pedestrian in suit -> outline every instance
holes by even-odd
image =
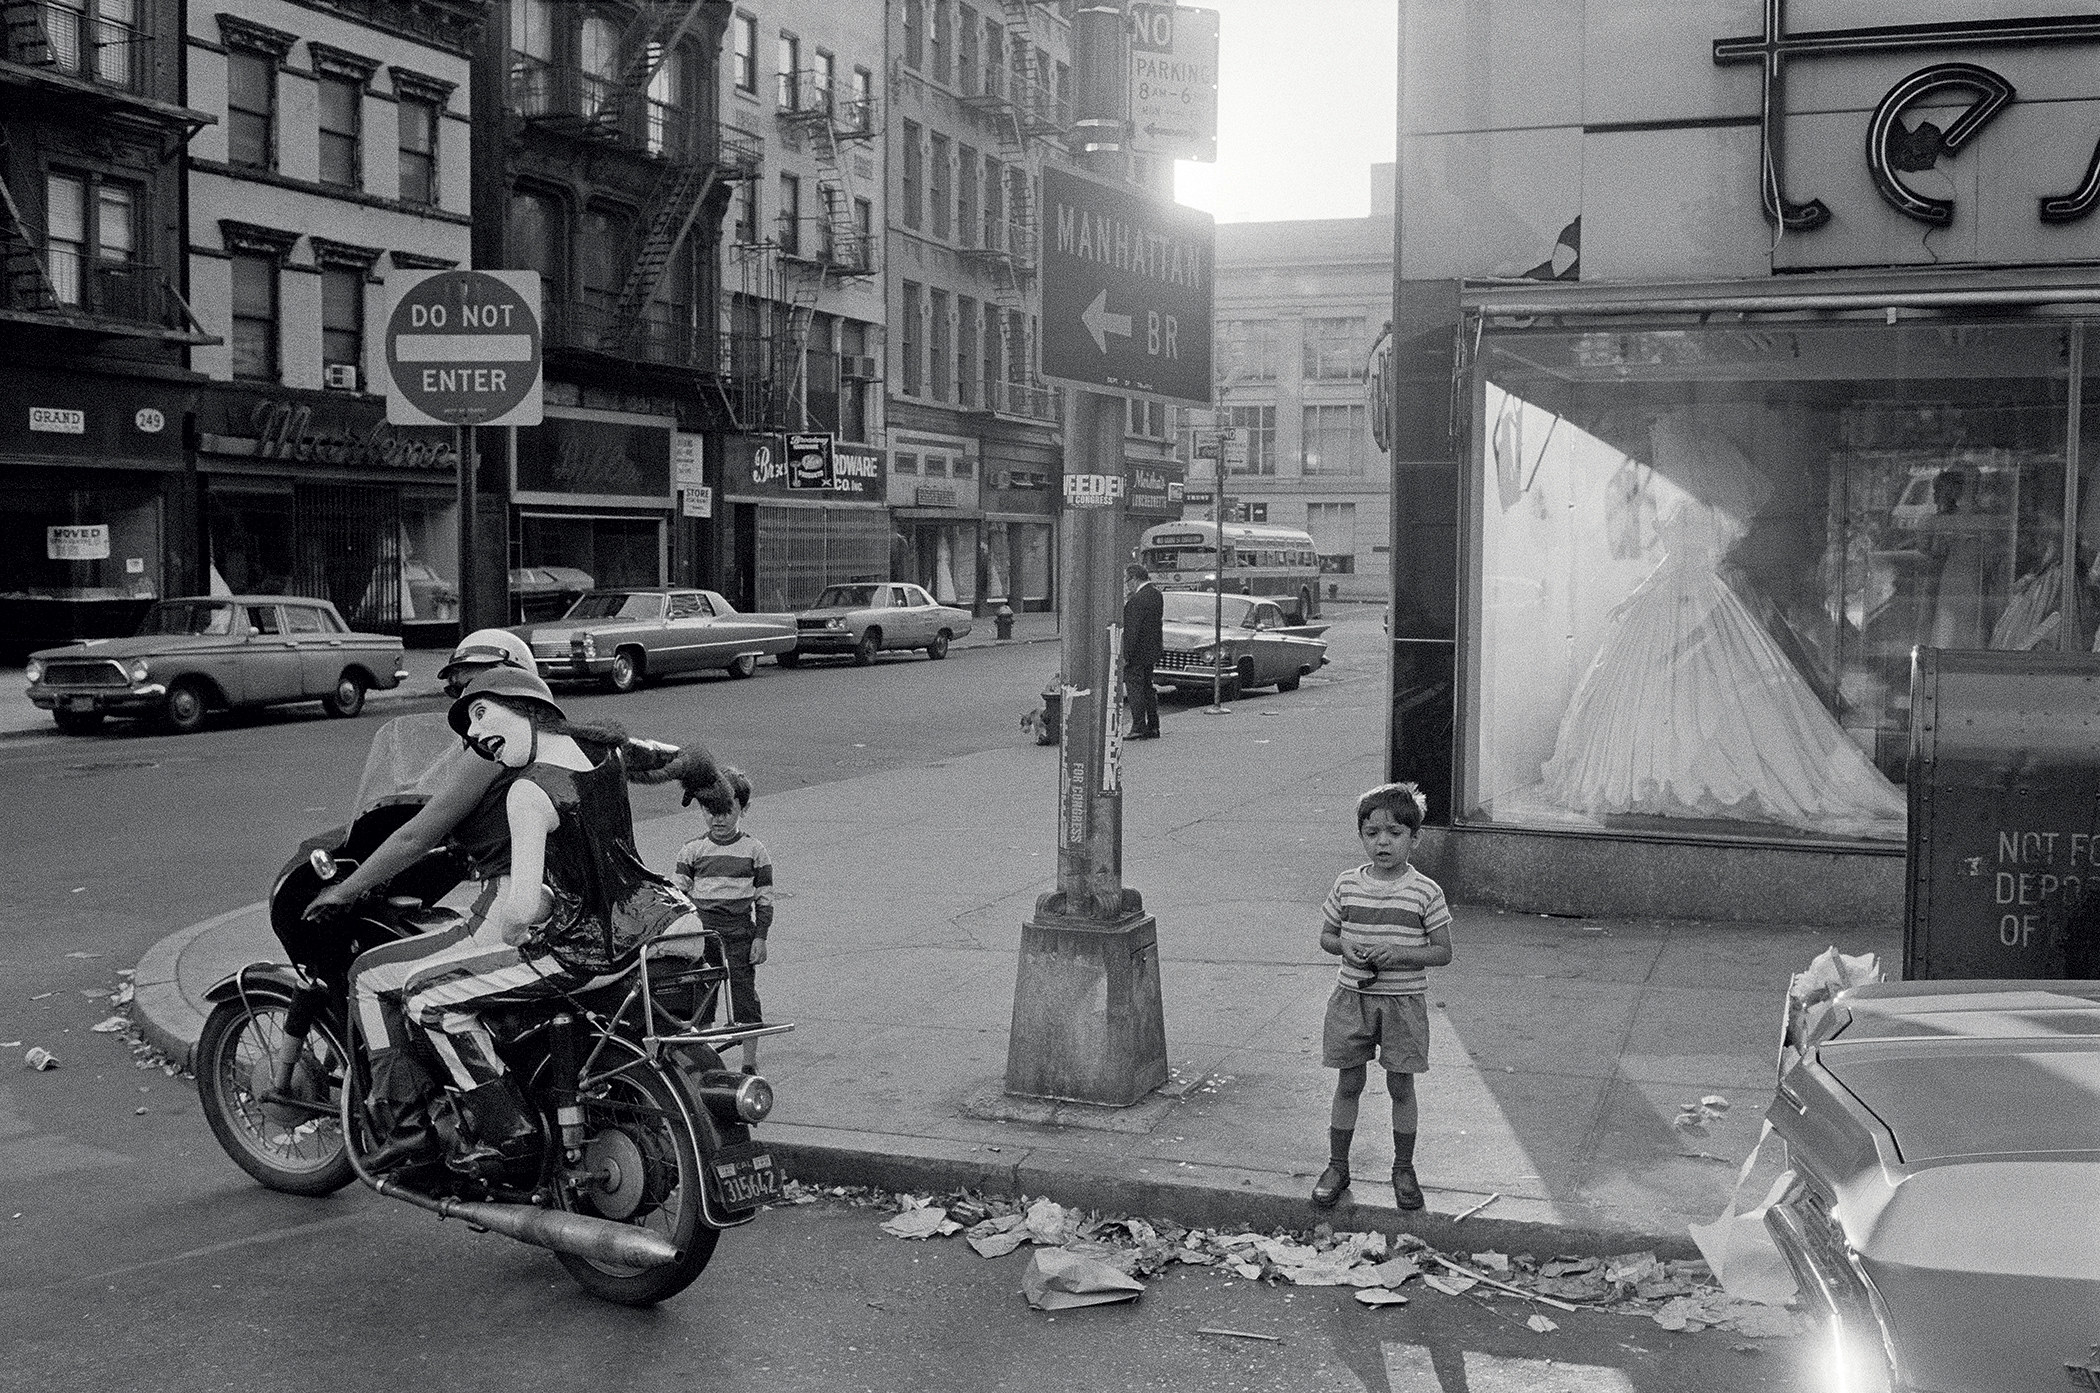
[[[1126,570],[1126,598],[1123,610],[1123,687],[1132,722],[1131,739],[1157,738],[1160,734],[1157,698],[1151,679],[1162,653],[1163,593],[1150,582],[1149,572],[1142,565],[1132,564]]]

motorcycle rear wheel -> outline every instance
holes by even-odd
[[[310,1197],[331,1194],[356,1178],[339,1121],[345,1051],[324,1023],[315,1021],[295,1067],[290,1094],[329,1110],[323,1115],[264,1101],[273,1079],[273,1059],[290,1006],[280,1000],[252,995],[219,1004],[204,1024],[193,1062],[199,1096],[210,1128],[227,1155],[261,1184],[276,1191]]]
[[[586,1158],[621,1166],[622,1182],[609,1191],[579,1193],[564,1184],[555,1187],[563,1209],[635,1224],[660,1234],[679,1250],[679,1259],[664,1267],[633,1269],[569,1254],[556,1255],[573,1279],[593,1296],[622,1305],[648,1306],[672,1297],[694,1281],[710,1262],[720,1234],[702,1221],[700,1187],[704,1183],[694,1139],[685,1120],[687,1110],[703,1106],[657,1068],[640,1061],[604,1079],[602,1095],[582,1100],[588,1137]]]

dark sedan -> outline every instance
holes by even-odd
[[[1326,663],[1325,624],[1291,625],[1276,601],[1247,596],[1191,591],[1169,591],[1164,596],[1162,655],[1154,670],[1154,683],[1191,691],[1211,692],[1215,674],[1222,673],[1222,696],[1229,701],[1245,690],[1273,685],[1280,691],[1296,690],[1304,677]]]

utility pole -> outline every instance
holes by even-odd
[[[1127,1107],[1167,1081],[1167,1071],[1156,926],[1136,891],[1123,886],[1121,865],[1120,614],[1125,560],[1117,545],[1128,494],[1123,452],[1127,410],[1124,396],[1067,387],[1064,458],[1068,505],[1063,516],[1061,645],[1063,698],[1058,797],[1057,887],[1024,923],[1005,1082],[1007,1094]],[[1125,0],[1081,0],[1072,26],[1078,163],[1082,172],[1104,181],[1127,182],[1129,42]],[[1107,498],[1078,498],[1073,484],[1106,479]]]

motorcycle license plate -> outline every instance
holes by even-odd
[[[784,1176],[768,1152],[755,1143],[726,1148],[715,1155],[708,1164],[718,1193],[728,1207],[736,1209],[752,1208],[781,1196]]]
[[[66,701],[66,708],[71,711],[82,712],[93,712],[96,708],[95,698],[91,696],[69,696]]]

